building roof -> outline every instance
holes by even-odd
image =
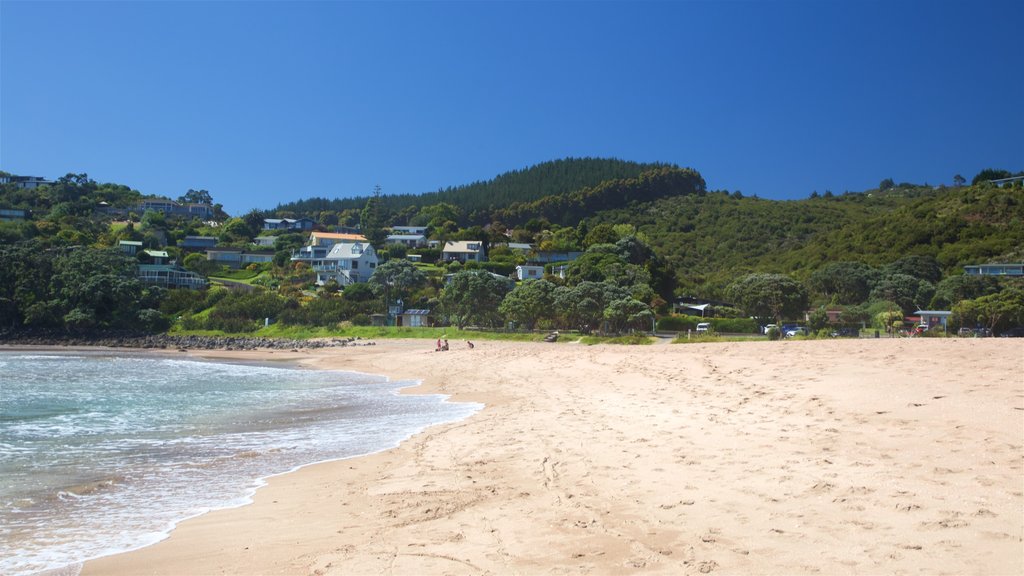
[[[482,249],[482,241],[449,241],[444,244],[443,252],[458,253],[479,253]],[[476,246],[473,248],[469,247],[471,246]]]
[[[351,240],[361,242],[366,242],[367,238],[361,234],[334,233],[322,232],[313,232],[311,235],[311,239],[317,238],[339,240]]]
[[[136,246],[141,247],[143,243],[140,241],[132,241],[122,240],[118,243],[121,245],[132,246]]]
[[[169,254],[165,251],[152,250],[148,249],[143,251],[150,256],[156,258],[167,258]]]
[[[185,236],[184,240],[198,240],[207,241],[211,240],[216,241],[218,237],[206,236]]]
[[[922,315],[939,316],[948,316],[952,315],[952,311],[936,311],[922,310],[918,310],[913,313],[918,316]]]
[[[364,253],[373,252],[372,245],[367,242],[347,242],[334,245],[326,257],[328,259],[359,259]]]
[[[409,309],[402,312],[401,314],[406,315],[429,315],[431,311],[424,309]]]
[[[425,236],[422,234],[394,234],[386,236],[388,240],[414,240],[425,239]]]

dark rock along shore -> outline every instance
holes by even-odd
[[[102,334],[77,335],[56,331],[45,332],[0,332],[0,344],[32,346],[93,346],[156,349],[250,350],[261,349],[273,349],[277,350],[308,349],[349,346],[373,345],[373,341],[364,341],[358,338],[335,338],[302,340],[255,337],[201,336],[190,335]]]

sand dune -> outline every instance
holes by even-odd
[[[87,563],[84,574],[700,574],[1024,574],[1024,341],[1010,339],[881,340],[732,343],[636,347],[490,343],[436,354],[427,341],[385,341],[374,347],[275,355],[311,365],[425,379],[421,390],[486,403],[486,408],[466,421],[429,429],[395,449],[372,456],[318,465],[272,479],[250,506],[212,513],[186,522],[156,546]]]

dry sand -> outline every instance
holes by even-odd
[[[288,354],[224,353],[236,358],[296,358],[313,367],[347,369],[425,380],[418,389],[487,404],[468,420],[429,429],[392,450],[370,456],[318,465],[272,479],[249,506],[211,513],[182,523],[167,540],[147,548],[86,563],[83,574],[718,574],[1024,574],[1024,341],[1011,339],[875,340],[735,343],[633,347],[479,342],[475,351],[453,341],[453,351],[436,354],[430,341],[386,341],[372,347]]]

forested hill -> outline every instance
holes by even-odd
[[[588,188],[596,187],[607,181],[634,178],[645,172],[666,168],[675,168],[675,165],[660,163],[643,163],[614,159],[588,158],[568,158],[541,163],[527,168],[506,172],[491,180],[453,187],[422,194],[384,194],[382,207],[389,212],[397,213],[414,206],[420,207],[446,203],[457,206],[466,214],[532,202],[548,196],[558,196]],[[288,212],[298,216],[311,216],[323,211],[361,210],[369,200],[368,196],[340,199],[312,198],[278,205],[274,212]]]

